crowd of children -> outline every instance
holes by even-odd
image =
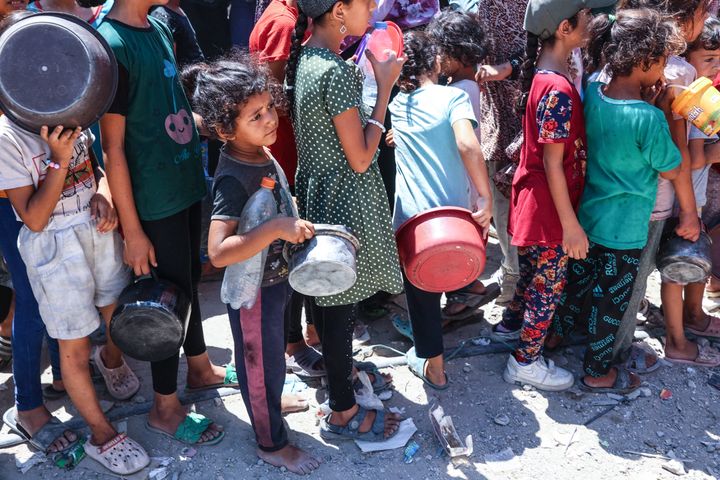
[[[207,60],[178,0],[109,0],[104,6],[82,7],[74,1],[34,1],[22,13],[5,11],[0,33],[35,12],[60,11],[75,14],[97,28],[115,54],[119,68],[117,93],[98,128],[83,130],[73,125],[44,127],[39,135],[27,132],[5,116],[0,117],[0,243],[15,285],[13,326],[16,407],[2,418],[13,430],[46,452],[62,452],[79,440],[74,432],[45,428],[59,423],[44,406],[42,397],[66,392],[91,430],[84,451],[111,471],[124,476],[146,467],[150,460],[142,446],[111,425],[100,407],[87,361],[92,358],[113,397],[127,400],[141,385],[108,334],[106,345],[92,350],[89,335],[110,319],[119,295],[132,277],[151,274],[175,283],[193,302],[183,349],[188,366],[187,389],[197,390],[227,386],[240,388],[256,439],[260,459],[302,475],[317,469],[321,461],[288,441],[283,389],[286,370],[327,379],[329,413],[320,420],[319,435],[326,440],[384,441],[397,433],[400,415],[362,406],[355,399],[365,374],[375,394],[393,388],[393,379],[371,363],[354,361],[352,347],[357,304],[381,292],[406,295],[413,346],[405,353],[409,370],[436,391],[452,388],[444,364],[443,325],[471,315],[494,296],[506,307],[492,338],[518,342],[503,371],[505,381],[556,392],[573,386],[574,375],[544,357],[576,332],[587,337],[580,388],[589,392],[626,394],[640,386],[642,376],[659,368],[658,357],[632,344],[636,319],[661,241],[672,234],[693,242],[720,223],[720,177],[711,165],[720,162],[718,136],[708,136],[670,109],[675,96],[701,76],[714,80],[720,72],[720,25],[708,0],[541,0],[503,2],[519,16],[502,20],[508,39],[489,26],[497,5],[491,1],[426,11],[407,24],[403,52],[390,52],[385,61],[366,51],[377,89],[373,106],[363,102],[364,77],[346,49],[379,18],[375,0],[273,0],[261,10],[249,39],[249,50]],[[422,290],[407,279],[400,265],[394,233],[410,217],[436,207],[464,207],[485,232],[494,224],[504,257],[493,287],[477,280],[447,296]],[[201,274],[202,200],[208,193],[213,202],[206,251],[215,268],[231,267],[258,257],[264,261],[250,302],[238,306],[224,296],[234,343],[235,364],[216,366],[207,354],[197,289]],[[358,239],[357,280],[349,290],[331,296],[305,297],[290,288],[284,246],[312,239],[317,224],[344,225]],[[706,281],[681,285],[663,276],[661,291],[666,330],[665,359],[706,368],[720,365],[720,352],[687,339],[686,334],[720,338],[720,320],[702,310]],[[154,397],[146,428],[189,445],[210,446],[223,441],[225,429],[200,413],[188,413],[176,395],[180,353],[151,364]],[[271,219],[246,228],[247,207],[263,188],[272,193]],[[221,145],[209,193],[203,168],[201,136]],[[40,348],[47,333],[55,381],[48,392],[40,392]],[[389,186],[377,161],[381,145],[395,154],[395,174]],[[302,309],[319,338],[321,353],[302,338]],[[398,15],[397,9],[383,5],[384,15]],[[524,25],[508,27],[524,13]]]

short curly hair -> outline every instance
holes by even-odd
[[[487,54],[486,40],[481,23],[476,15],[464,12],[447,9],[441,12],[428,24],[426,31],[438,48],[440,54],[459,61],[465,66],[476,65],[484,60]]]
[[[591,69],[605,63],[612,76],[629,76],[637,66],[647,72],[654,64],[671,55],[679,55],[685,50],[686,44],[675,22],[655,9],[645,8],[619,10],[614,18],[607,14],[600,14],[593,19],[588,28],[591,41],[587,49],[588,62]]]
[[[688,45],[686,54],[701,49],[711,51],[720,50],[720,20],[712,16],[710,16],[705,22],[702,32],[698,38],[692,43]]]
[[[428,34],[422,31],[410,31],[404,34],[404,53],[407,59],[403,66],[397,83],[401,91],[405,93],[409,93],[419,88],[420,84],[420,77],[434,72],[437,64],[437,49],[433,42]]]
[[[262,64],[255,58],[244,52],[236,51],[225,57],[209,63],[199,63],[186,67],[182,73],[182,81],[184,89],[191,103],[194,112],[201,116],[206,127],[213,138],[219,139],[220,134],[229,135],[234,134],[234,125],[240,110],[252,96],[269,91],[277,108],[282,111],[286,110],[287,102],[280,84],[274,79],[266,65]]]

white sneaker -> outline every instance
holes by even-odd
[[[562,391],[568,389],[574,385],[574,378],[571,372],[556,366],[552,360],[545,360],[542,356],[536,361],[528,365],[520,365],[516,360],[512,353],[509,357],[503,377],[506,382],[510,383],[531,385],[541,390],[550,391]]]

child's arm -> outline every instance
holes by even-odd
[[[506,62],[498,65],[483,65],[479,67],[475,77],[476,82],[480,83],[505,80],[512,75],[512,66],[510,62]]]
[[[690,139],[688,143],[688,148],[691,159],[691,170],[694,170],[702,168],[709,163],[705,153],[705,139]]]
[[[358,108],[354,106],[333,117],[333,123],[348,162],[353,170],[358,173],[363,173],[368,170],[377,151],[383,133],[382,129],[372,123],[368,123],[363,130]],[[377,83],[377,100],[370,119],[383,125],[392,88],[399,75],[405,61],[405,57],[396,58],[394,54],[390,55],[389,59],[383,62],[378,62],[370,51],[366,50],[365,54],[372,65]]]
[[[544,148],[544,166],[551,195],[563,229],[563,249],[572,259],[585,259],[589,250],[589,242],[585,233],[578,221],[570,199],[563,163],[565,145],[561,143],[545,143]]]
[[[709,144],[705,146],[705,151],[704,151],[707,164],[713,164],[720,163],[720,142],[714,142],[716,143]]]
[[[488,174],[481,148],[472,124],[468,119],[455,121],[452,125],[457,146],[467,173],[478,192],[480,197],[484,201],[481,208],[472,215],[475,221],[483,227],[487,229],[492,218],[492,197],[490,187]]]
[[[236,234],[238,222],[234,220],[212,220],[210,225],[208,241],[208,252],[210,260],[213,266],[220,268],[249,259],[264,249],[277,239],[281,239],[293,243],[301,243],[313,237],[314,233],[314,227],[310,222],[292,217],[280,217],[268,221],[244,234]]]
[[[137,276],[150,274],[150,265],[157,267],[154,247],[144,232],[135,205],[129,171],[124,149],[124,141],[126,121],[124,115],[107,113],[100,120],[102,144],[104,153],[106,157],[106,168],[108,175],[108,182],[119,217],[125,239],[125,262],[132,267]]]
[[[7,195],[14,208],[26,226],[34,232],[40,232],[45,228],[56,206],[61,195],[72,157],[74,146],[82,131],[80,127],[73,130],[68,129],[64,131],[62,126],[58,126],[50,134],[47,126],[43,126],[40,135],[49,145],[51,153],[50,161],[54,162],[59,168],[49,168],[41,185],[36,189],[32,186],[28,186],[6,190]]]

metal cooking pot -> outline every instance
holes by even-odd
[[[120,296],[110,324],[110,336],[122,352],[135,359],[146,361],[158,361],[166,359],[177,353],[183,344],[191,311],[191,302],[181,289],[170,282],[159,279],[153,274],[141,277],[125,289]]]
[[[357,279],[356,262],[356,254],[360,247],[360,243],[347,227],[338,225],[315,224],[315,237],[301,244],[293,245],[286,243],[283,253],[289,265],[289,276],[288,280],[292,288],[301,294],[314,297],[334,295],[347,291],[354,285]]]
[[[115,95],[118,79],[118,67],[114,54],[105,40],[87,23],[72,15],[60,13],[39,13],[20,20],[5,31],[0,38],[0,107],[9,119],[24,129],[39,134],[41,126],[46,125],[52,128],[59,125],[71,128],[79,126],[84,129],[95,123],[109,108]]]
[[[657,267],[663,277],[675,283],[682,284],[705,282],[712,271],[711,238],[705,231],[701,232],[699,239],[695,242],[691,242],[676,235],[673,228],[664,237],[656,259]]]

